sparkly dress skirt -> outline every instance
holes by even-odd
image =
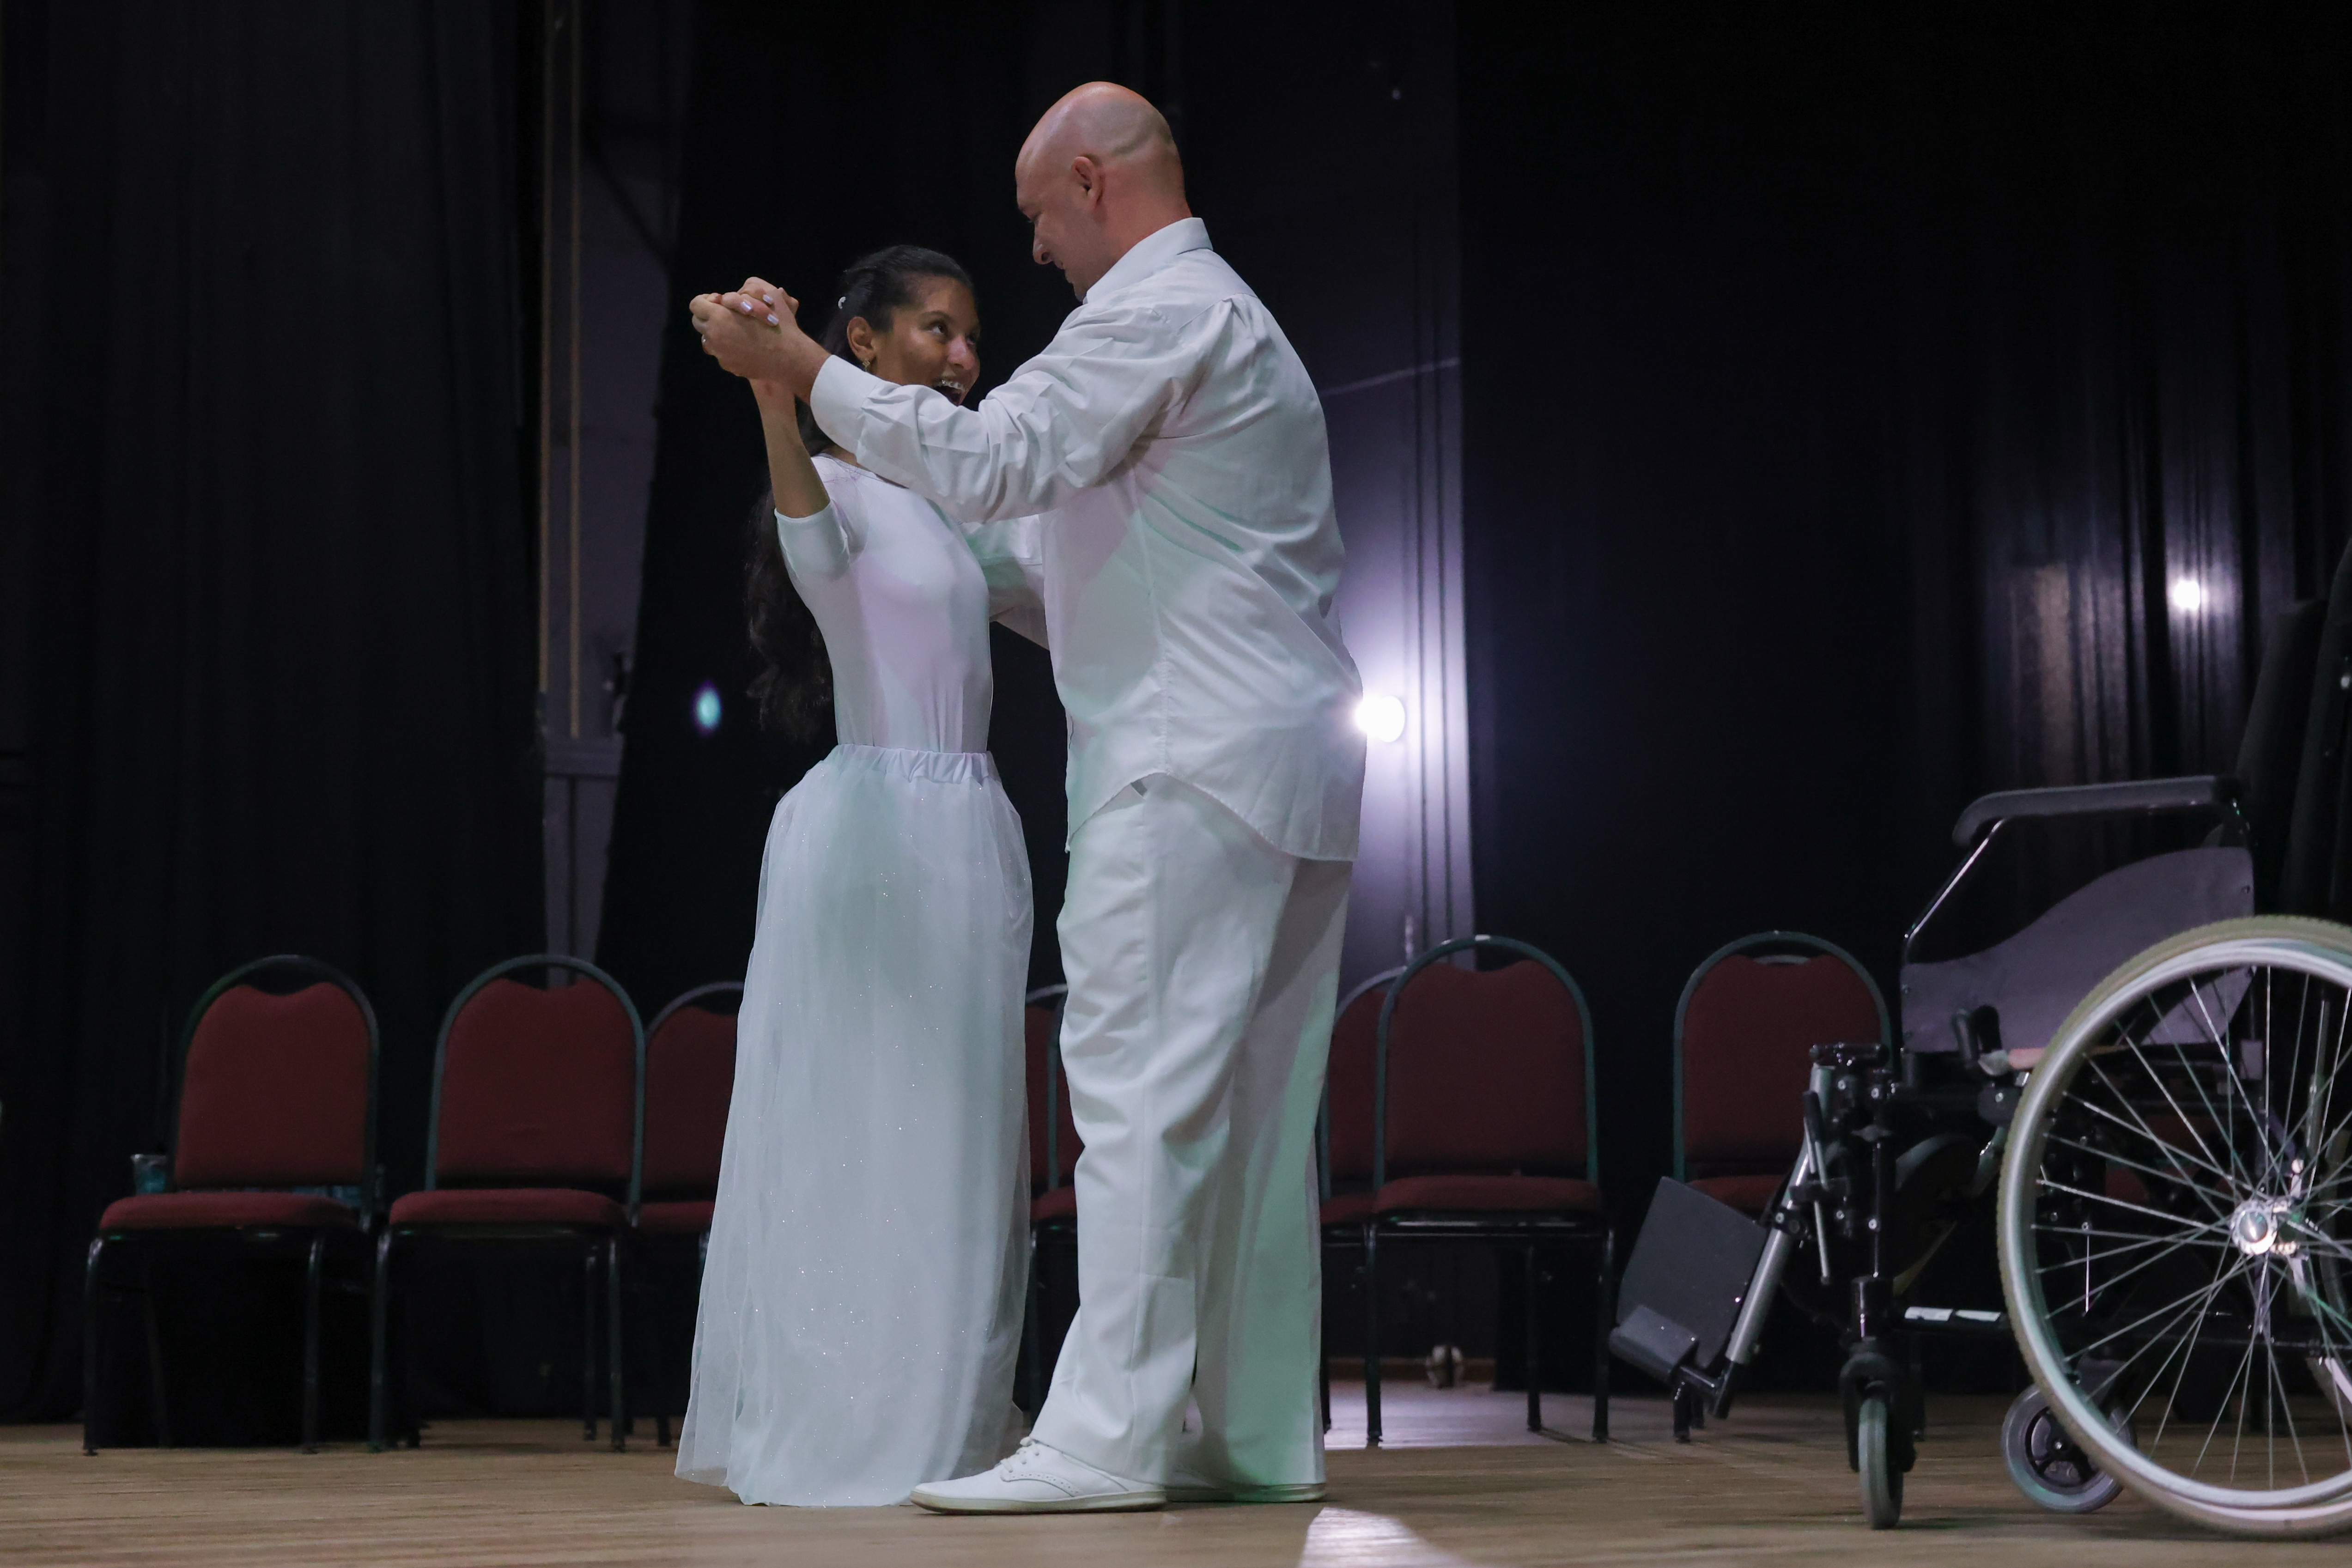
[[[900,1502],[918,1483],[985,1470],[1012,1446],[1012,1384],[1024,1302],[1027,1179],[1022,1009],[1033,916],[1023,834],[988,754],[840,746],[779,802],[765,846],[756,935],[739,1020],[736,1073],[694,1343],[690,1403],[679,1439],[677,1473],[762,1504],[871,1505]]]

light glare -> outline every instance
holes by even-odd
[[[2202,607],[2205,602],[2205,593],[2200,583],[2193,578],[2183,577],[2173,581],[2169,590],[2169,602],[2175,609],[2186,613],[2194,613]]]
[[[1405,707],[1398,698],[1383,693],[1369,693],[1360,701],[1355,713],[1356,724],[1372,740],[1382,742],[1392,742],[1400,739],[1404,731],[1406,721]]]
[[[706,682],[697,690],[693,701],[692,717],[697,729],[705,736],[713,733],[719,728],[722,715],[721,700],[714,685]]]

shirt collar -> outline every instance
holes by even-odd
[[[1173,221],[1137,242],[1087,291],[1083,300],[1087,303],[1154,273],[1184,252],[1211,248],[1204,221],[1197,216]]]

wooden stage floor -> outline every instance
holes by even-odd
[[[282,1450],[119,1450],[84,1458],[68,1428],[0,1428],[0,1562],[16,1568],[57,1564],[921,1564],[923,1568],[1150,1568],[1182,1564],[1276,1568],[1494,1568],[1573,1563],[1951,1564],[1951,1568],[2152,1568],[2217,1563],[2228,1552],[2263,1567],[2344,1563],[2345,1544],[2232,1543],[2173,1522],[2127,1498],[2085,1520],[2046,1515],[2021,1500],[2002,1474],[1995,1446],[2001,1400],[1937,1400],[1901,1531],[1874,1536],[1864,1529],[1830,1399],[1761,1395],[1685,1448],[1671,1444],[1662,1401],[1629,1398],[1616,1405],[1619,1441],[1607,1447],[1525,1433],[1518,1395],[1397,1386],[1388,1403],[1393,1447],[1361,1450],[1360,1392],[1341,1384],[1335,1405],[1330,1495],[1325,1505],[1181,1508],[1149,1515],[973,1520],[929,1516],[911,1508],[825,1510],[743,1508],[724,1492],[676,1480],[669,1453],[638,1442],[623,1457],[582,1443],[575,1424],[512,1421],[436,1424],[421,1449],[373,1456],[351,1446],[308,1457]],[[1572,1433],[1588,1415],[1582,1399],[1548,1399],[1547,1419]]]

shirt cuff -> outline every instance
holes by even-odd
[[[891,385],[837,355],[830,355],[816,377],[809,401],[811,411],[821,430],[852,453],[856,453],[864,407],[877,390]]]

